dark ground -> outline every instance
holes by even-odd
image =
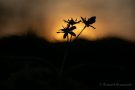
[[[111,90],[108,88],[128,88],[127,90],[130,88],[133,88],[134,84],[134,76],[135,76],[134,72],[135,62],[134,64],[135,56],[135,43],[130,42],[123,40],[115,38],[108,38],[106,39],[94,41],[78,40],[75,42],[70,44],[70,46],[66,63],[64,71],[64,79],[63,84],[64,88],[62,90],[97,90],[104,89]],[[27,35],[25,36],[14,36],[0,39],[0,84],[1,82],[0,90],[23,90],[27,89],[48,90],[60,90],[58,87],[59,85],[58,80],[59,82],[58,73],[65,51],[65,43],[50,43],[40,38],[33,35]],[[111,86],[104,85],[109,83],[130,84],[131,86],[120,86],[115,85]]]

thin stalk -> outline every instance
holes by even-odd
[[[95,27],[91,26],[89,27],[93,27],[91,28],[96,29]]]
[[[77,36],[75,39],[76,41],[78,38],[87,26],[85,26]]]
[[[67,35],[67,43],[69,43],[70,39],[69,40],[69,35]]]
[[[69,40],[69,36],[67,36],[66,48],[65,51],[63,59],[60,70],[59,74],[61,78],[64,70],[65,63],[68,55],[69,44],[71,42]]]
[[[62,83],[63,85],[63,74],[66,61],[68,56],[69,50],[69,43],[70,43],[69,39],[70,41],[69,36],[67,36],[67,40],[66,45],[64,56],[62,62],[60,69],[59,76],[59,80],[60,90],[62,90],[63,86]]]
[[[70,38],[70,44],[72,41],[72,34]]]

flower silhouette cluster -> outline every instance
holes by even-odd
[[[94,29],[96,28],[91,25],[96,22],[96,17],[94,16],[90,18],[87,19],[89,20],[86,20],[86,18],[81,17],[82,21],[85,25],[85,27],[92,27]]]
[[[66,20],[63,21],[70,25],[72,25],[72,26],[81,22],[81,20],[77,21],[77,19],[74,20],[72,17],[70,21],[69,18],[66,22]]]
[[[71,28],[69,23],[67,26],[68,27],[63,27],[63,29],[61,29],[61,32],[56,32],[59,33],[64,33],[63,38],[65,38],[63,39],[68,38],[68,34],[73,35],[71,36],[76,36],[76,34],[72,31],[76,29],[76,26],[72,26]]]
[[[66,48],[65,52],[61,66],[59,73],[59,76],[62,77],[64,69],[64,65],[65,65],[67,59],[69,48],[70,50],[69,46],[70,48],[70,43],[72,40],[72,36],[76,37],[75,40],[77,39],[86,27],[92,27],[94,29],[96,28],[91,25],[96,22],[96,16],[94,16],[92,17],[87,19],[82,17],[81,18],[80,20],[75,19],[71,18],[72,19],[64,20],[65,24],[66,22],[66,27],[62,26],[64,28],[60,29],[61,30],[56,33],[63,33],[63,39],[67,39],[67,43],[66,44],[67,48]],[[77,29],[77,25],[76,27],[75,25],[80,23],[83,23],[85,26],[84,27],[78,35],[75,35],[77,34],[73,31]],[[71,36],[69,39],[69,34]]]
[[[72,36],[76,37],[76,39],[77,39],[86,27],[92,27],[93,29],[97,29],[91,25],[96,22],[96,16],[92,16],[94,17],[91,17],[87,19],[86,20],[86,16],[85,18],[81,17],[81,20],[77,20],[77,19],[74,20],[73,18],[66,20],[63,21],[68,24],[67,25],[66,27],[63,27],[63,29],[59,29],[61,30],[56,33],[64,33],[63,38],[66,39],[66,37],[68,42],[69,38],[68,40],[69,36],[67,35],[71,35],[70,41],[72,38]],[[77,27],[75,25],[80,23],[83,23],[85,25],[81,32],[77,35],[73,32],[76,28],[77,30]]]

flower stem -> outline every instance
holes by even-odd
[[[64,75],[62,74],[64,74],[64,70],[66,61],[68,59],[67,56],[68,58],[69,49],[71,38],[71,36],[69,40],[69,36],[67,36],[67,40],[65,50],[64,55],[60,69],[59,74],[59,81],[60,89],[64,88],[63,87],[63,83],[64,77],[63,79]]]
[[[69,50],[68,51],[69,47],[70,40],[68,35],[67,38],[66,47],[63,59],[60,70],[59,74],[61,78],[62,77],[64,69],[65,63],[67,59]]]
[[[77,36],[74,41],[78,39],[78,38],[84,30],[86,27],[86,25]]]
[[[67,37],[67,43],[70,41],[69,36],[68,34]]]
[[[70,44],[72,41],[72,34],[70,38]]]

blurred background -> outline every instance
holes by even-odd
[[[132,41],[135,41],[134,18],[135,11],[134,10],[134,0],[85,0],[81,1],[75,0],[27,0],[1,0],[0,3],[0,36],[19,35],[20,35],[24,34],[28,32],[28,28],[33,28],[32,32],[33,32],[49,41],[54,42],[60,41],[63,40],[61,34],[56,34],[57,31],[62,28],[62,24],[64,26],[63,20],[65,19],[66,20],[71,18],[76,18],[80,19],[80,16],[88,18],[92,16],[96,16],[97,17],[97,21],[94,25],[97,29],[92,31],[89,27],[89,29],[84,31],[82,35],[79,37],[89,40],[93,40],[100,39],[106,37],[117,37]],[[76,30],[76,33],[84,27],[82,24],[78,25],[78,30]]]

